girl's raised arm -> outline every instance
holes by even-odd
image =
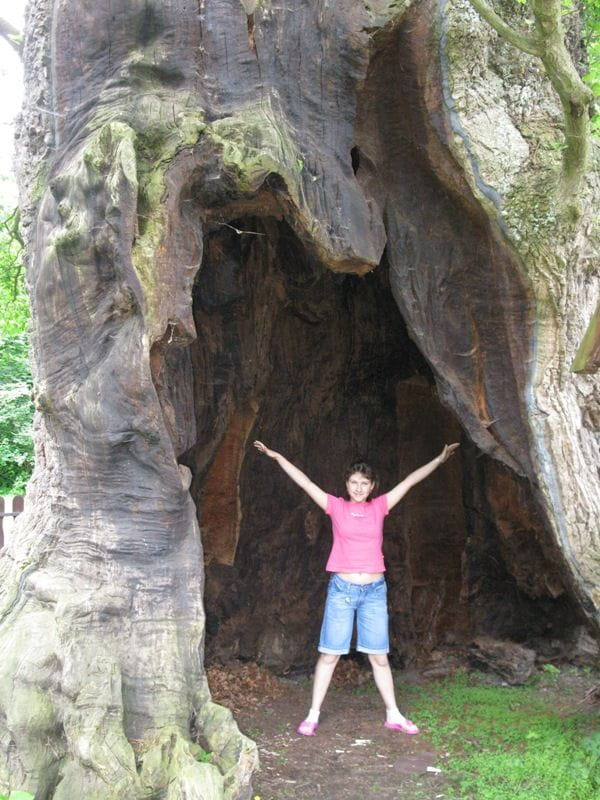
[[[445,445],[440,455],[428,463],[411,473],[391,490],[386,494],[388,510],[391,510],[404,496],[411,488],[428,476],[439,466],[450,458],[450,457],[459,446],[459,443],[454,443],[449,445]]]
[[[255,441],[253,444],[260,452],[277,461],[279,465],[294,482],[308,494],[311,498],[322,510],[326,511],[327,505],[327,494],[315,484],[300,470],[279,453],[268,448],[261,441]]]

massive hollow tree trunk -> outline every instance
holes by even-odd
[[[249,452],[247,442],[259,433],[331,491],[346,460],[360,453],[377,459],[385,486],[433,455],[445,440],[463,436],[462,455],[409,497],[387,526],[386,558],[390,569],[393,654],[398,663],[421,659],[442,643],[464,642],[480,631],[533,644],[543,653],[598,625],[598,389],[592,374],[569,371],[599,298],[593,257],[598,238],[592,215],[599,182],[590,174],[576,230],[554,215],[547,188],[560,172],[560,156],[545,146],[547,132],[561,117],[546,78],[516,63],[465,2],[363,3],[186,2],[37,0],[30,5],[25,51],[28,97],[21,127],[20,165],[33,313],[37,460],[18,534],[0,560],[0,788],[30,788],[39,800],[247,797],[256,753],[226,710],[212,704],[204,676],[205,594],[207,643],[212,655],[255,658],[283,670],[312,662],[328,540],[324,520],[266,461]],[[211,753],[211,763],[198,759],[200,745]]]

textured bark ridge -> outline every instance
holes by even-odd
[[[0,560],[0,788],[29,788],[38,800],[248,797],[257,752],[226,711],[211,702],[203,671],[205,626],[210,655],[255,658],[283,670],[312,663],[328,540],[324,517],[266,460],[247,448],[254,435],[286,453],[330,492],[348,459],[360,453],[377,461],[384,488],[435,454],[444,442],[463,436],[461,455],[412,493],[387,523],[386,556],[391,584],[393,657],[406,664],[442,645],[484,634],[525,643],[544,653],[598,620],[598,393],[589,357],[585,373],[569,372],[597,304],[592,211],[599,184],[589,177],[578,223],[553,217],[550,189],[560,164],[552,148],[529,148],[556,124],[556,102],[539,74],[522,84],[523,73],[465,3],[276,3],[35,0],[30,6],[25,53],[29,94],[21,128],[21,170],[34,324],[37,464],[18,534]],[[474,59],[479,92],[472,93]]]

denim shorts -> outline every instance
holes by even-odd
[[[318,649],[322,653],[336,655],[349,654],[354,624],[355,612],[357,619],[357,651],[372,654],[388,654],[389,648],[387,598],[386,579],[382,577],[370,583],[363,585],[351,583],[333,573],[329,583],[325,608]]]

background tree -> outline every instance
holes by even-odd
[[[33,414],[31,370],[29,364],[29,342],[27,330],[29,321],[29,307],[23,279],[23,267],[21,258],[22,244],[18,228],[19,213],[0,210],[0,494],[21,494],[33,468],[32,418]]]

